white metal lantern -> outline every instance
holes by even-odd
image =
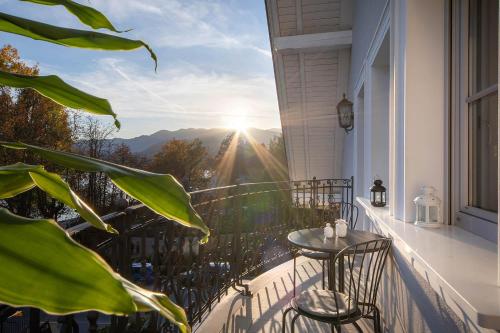
[[[416,206],[416,218],[415,225],[419,226],[428,227],[439,227],[442,225],[441,210],[441,200],[435,195],[436,189],[431,186],[424,186],[422,189],[423,194],[415,198],[414,202]]]

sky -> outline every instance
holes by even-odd
[[[129,38],[143,40],[153,48],[158,57],[158,71],[154,72],[154,64],[146,50],[140,49],[128,52],[115,52],[75,49],[4,33],[0,33],[1,44],[11,44],[19,50],[22,59],[32,64],[38,64],[42,75],[56,74],[69,83],[89,93],[108,99],[122,124],[122,129],[115,136],[128,138],[164,129],[232,127],[280,128],[280,122],[264,4],[263,0],[93,0],[79,2],[90,5],[104,13],[118,30],[134,29],[120,35]],[[65,27],[88,29],[61,6],[42,6],[20,1],[0,0],[1,7],[6,13]],[[100,117],[104,121],[110,121],[109,117]]]

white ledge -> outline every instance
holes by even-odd
[[[279,52],[297,50],[321,48],[330,49],[337,49],[350,47],[352,43],[352,30],[343,30],[345,31],[340,31],[320,33],[297,35],[293,36],[277,37],[273,37],[273,44],[275,51]]]
[[[364,208],[366,215],[382,233],[393,238],[394,247],[409,263],[432,287],[443,299],[450,308],[466,323],[470,323],[478,330],[487,332],[491,329],[500,330],[500,288],[497,284],[497,248],[495,244],[458,227],[446,225],[436,229],[426,229],[396,219],[389,214],[388,208],[378,208],[371,206],[368,199],[362,198],[357,198],[357,202]]]

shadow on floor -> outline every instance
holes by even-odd
[[[208,332],[233,333],[280,333],[282,329],[282,318],[283,312],[288,306],[289,302],[293,296],[293,261],[289,261],[263,274],[248,283],[253,296],[248,297],[235,293],[228,295],[222,302],[218,304],[201,324],[195,328],[195,332],[202,333]],[[322,274],[321,265],[318,261],[299,257],[297,261],[297,287],[296,292],[312,288],[321,288],[321,280]],[[331,332],[329,325],[301,317],[296,323],[295,332]],[[364,332],[373,332],[372,322],[361,319],[360,324]],[[341,332],[357,332],[353,325],[344,325]],[[290,332],[290,323],[292,315],[288,314],[286,322],[286,332]]]

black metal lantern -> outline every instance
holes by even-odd
[[[371,205],[377,207],[382,207],[386,206],[386,189],[382,184],[382,180],[378,179],[374,180],[374,184],[370,189],[370,197]]]
[[[346,133],[347,133],[353,129],[354,117],[353,107],[353,103],[346,99],[346,97],[344,93],[343,95],[343,99],[338,103],[337,108],[339,124],[340,127],[345,129]]]

